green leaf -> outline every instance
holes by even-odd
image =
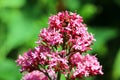
[[[114,0],[114,1],[120,8],[120,0]]]
[[[91,4],[85,4],[80,11],[80,15],[86,20],[87,20],[91,18],[95,15],[97,11],[97,7],[95,5]]]
[[[66,80],[65,76],[62,74],[61,73],[61,77],[60,80]]]
[[[106,42],[111,39],[117,36],[117,34],[116,30],[112,28],[113,29],[109,28],[110,29],[106,28],[92,28],[90,27],[88,28],[89,32],[93,33],[96,40],[92,46],[93,50],[91,51],[95,51],[99,52],[100,55],[105,55],[105,53],[106,53],[108,49],[107,48]]]
[[[120,48],[118,52],[119,53],[117,53],[113,67],[113,80],[119,80],[120,78]]]
[[[94,80],[95,77],[91,76],[93,77],[90,76],[89,77],[77,78],[74,80]]]
[[[80,1],[78,0],[73,0],[75,1],[71,0],[63,0],[65,7],[69,8],[68,9],[73,11],[74,10],[78,9],[80,6]],[[66,5],[66,3],[67,3],[67,4]]]
[[[22,7],[25,3],[25,0],[0,0],[0,8],[5,8],[7,7],[12,8],[18,8]]]
[[[36,37],[37,39],[37,34],[38,34],[40,29],[39,27],[35,27],[32,21],[32,19],[30,19],[23,15],[21,11],[17,10],[3,10],[1,14],[0,15],[1,19],[6,23],[8,29],[7,36],[7,37],[4,41],[3,45],[1,46],[0,47],[0,52],[1,54],[0,59],[5,58],[7,54],[8,54],[11,49],[12,51],[12,49],[24,44],[25,43],[29,42],[29,44],[35,44],[35,41],[33,41]]]
[[[16,66],[15,62],[10,60],[4,59],[6,60],[0,61],[0,80],[20,80],[21,76],[21,75],[17,67]]]

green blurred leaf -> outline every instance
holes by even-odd
[[[100,55],[105,55],[105,54],[107,51],[107,47],[106,42],[111,39],[117,36],[117,33],[115,29],[107,28],[93,28],[89,27],[88,29],[90,33],[91,31],[93,33],[96,40],[92,46],[94,52],[95,51],[99,52]]]
[[[86,5],[82,6],[82,9],[80,11],[80,15],[86,20],[90,19],[90,18],[94,17],[94,16],[97,12],[97,7],[95,5],[91,4],[84,4]]]
[[[118,52],[119,53],[117,53],[113,67],[113,80],[119,80],[120,78],[120,48]]]
[[[94,80],[95,77],[91,76],[93,77],[90,76],[88,77],[84,77],[81,79],[82,78],[77,78],[74,80]]]
[[[61,73],[61,77],[60,80],[66,80],[65,76],[62,74]]]
[[[8,59],[1,61],[0,62],[0,80],[20,80],[21,76],[21,75],[17,67],[16,66],[15,62],[10,60],[6,60]]]
[[[0,16],[2,19],[7,25],[8,30],[7,35],[7,39],[6,39],[4,44],[2,45],[4,46],[0,46],[0,55],[1,53],[0,59],[5,58],[7,54],[7,52],[8,54],[10,50],[27,42],[30,44],[33,44],[34,46],[34,41],[32,41],[32,43],[29,42],[32,38],[34,40],[37,36],[36,34],[39,33],[40,28],[35,26],[33,26],[33,23],[31,19],[29,18],[28,18],[22,14],[23,13],[18,10],[4,10],[0,15]]]
[[[94,78],[96,77],[91,76],[93,77],[89,76],[91,77],[85,77],[85,80],[96,80]]]
[[[35,26],[37,26],[41,28],[48,27],[48,15],[44,15],[46,16],[42,16],[40,20],[39,18],[39,20],[35,22]]]
[[[6,8],[4,7],[14,8],[18,8],[22,7],[25,3],[26,0],[0,0],[0,8]]]
[[[0,45],[3,45],[4,41],[6,38],[6,26],[3,25],[5,25],[1,20],[0,23]]]
[[[65,7],[67,7],[69,10],[74,11],[72,10],[77,10],[80,6],[80,1],[78,0],[73,0],[75,1],[71,0],[63,0]]]
[[[120,8],[120,0],[114,0],[114,1]]]

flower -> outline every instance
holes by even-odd
[[[30,72],[31,71],[38,69],[40,63],[41,64],[47,64],[48,63],[47,56],[49,56],[50,52],[50,49],[48,47],[40,45],[41,46],[36,47],[32,52],[32,50],[28,50],[30,51],[24,53],[23,56],[19,55],[17,60],[16,61],[18,64],[18,66],[21,66],[21,72],[26,71]]]
[[[58,30],[62,30],[64,27],[70,27],[70,28],[77,25],[78,23],[78,25],[82,23],[80,22],[83,22],[83,20],[81,16],[77,15],[75,14],[77,13],[72,13],[71,11],[70,15],[68,11],[64,11],[66,12],[60,12],[56,15],[51,16],[49,19],[49,26],[50,28],[54,28]],[[69,26],[67,26],[71,24],[74,23],[71,27]]]
[[[34,53],[36,54],[36,58],[37,58],[39,64],[42,65],[47,65],[49,61],[48,58],[49,60],[50,53],[51,55],[50,48],[48,47],[43,45],[39,45],[39,46],[35,48]]]
[[[78,50],[84,52],[88,50],[91,50],[92,48],[90,48],[90,45],[92,44],[93,41],[95,41],[95,39],[94,39],[92,34],[88,34],[88,32],[84,31],[83,34],[81,34],[81,37],[76,37],[76,39],[73,40],[74,42],[73,42],[73,47],[72,48],[74,48],[75,50]],[[82,33],[82,32],[81,33]]]
[[[57,76],[55,72],[52,68],[49,68],[48,70],[47,68],[47,72],[49,76],[50,76],[52,80],[56,80],[57,78]]]
[[[32,56],[35,55],[30,49],[27,53],[26,51],[23,56],[19,55],[17,60],[16,61],[18,64],[18,66],[21,66],[21,71],[20,69],[21,72],[26,71],[30,72],[31,71],[36,70],[38,67],[38,62],[35,57]]]
[[[76,66],[79,62],[82,62],[83,58],[82,54],[81,56],[79,52],[78,52],[76,53],[75,53],[69,57],[69,62],[70,62],[72,66]]]
[[[64,12],[60,12],[56,15],[51,16],[49,19],[49,27],[50,29],[55,30],[58,32],[60,32],[58,33],[60,34],[56,33],[58,36],[61,35],[61,37],[58,37],[56,38],[60,40],[60,41],[53,39],[57,37],[56,36],[50,37],[52,36],[47,35],[43,36],[46,37],[47,38],[48,36],[49,41],[48,39],[49,42],[51,39],[52,43],[55,43],[56,40],[56,42],[58,41],[60,43],[67,42],[72,44],[72,48],[76,50],[78,50],[84,52],[88,50],[90,50],[93,48],[90,48],[90,46],[95,40],[93,36],[93,34],[88,33],[86,25],[82,23],[83,21],[82,17],[78,15],[75,14],[77,13],[72,13],[68,14],[70,13],[66,11]],[[47,34],[50,34],[49,31],[46,31]],[[54,31],[51,32],[54,33]],[[43,37],[41,38],[45,39]],[[46,38],[46,40],[47,43],[47,39]]]
[[[60,35],[59,31],[55,31],[54,29],[43,29],[40,34],[40,38],[42,38],[43,42],[46,42],[47,44],[52,46],[55,45],[63,43],[63,39],[61,33]],[[38,40],[38,42],[39,42],[39,41]]]
[[[88,32],[87,29],[86,24],[83,23],[83,20],[81,16],[71,12],[66,11],[64,12],[59,12],[58,14],[54,15],[49,18],[49,27],[47,28],[42,29],[39,35],[39,39],[37,42],[37,44],[38,46],[34,48],[34,49],[24,53],[21,57],[21,55],[19,55],[17,60],[16,61],[19,67],[20,65],[21,69],[21,73],[22,72],[26,71],[28,73],[23,76],[22,80],[57,80],[59,77],[60,79],[60,74],[64,74],[66,78],[67,79],[71,79],[75,80],[75,78],[79,78],[91,76],[100,74],[101,75],[103,74],[102,69],[102,67],[99,62],[96,56],[87,54],[82,54],[87,52],[85,51],[92,50],[91,46],[95,40],[93,34]]]
[[[54,69],[56,73],[57,72],[60,71],[64,73],[66,72],[64,71],[67,71],[69,69],[68,62],[66,58],[61,58],[60,55],[57,55],[61,53],[61,52],[58,53],[57,51],[56,53],[52,53],[52,56],[50,62],[49,60],[50,64],[49,62],[49,67]]]
[[[48,80],[48,77],[44,74],[41,72],[37,70],[33,71],[24,75],[22,79],[23,80]]]
[[[72,67],[74,68],[74,72],[72,76],[72,77],[77,78],[75,77],[80,78],[84,76],[87,77],[87,76],[101,74],[102,75],[103,74],[102,69],[102,67],[99,63],[96,57],[88,54],[84,56],[80,55],[82,54],[77,53],[75,54],[71,57],[72,64],[75,64],[76,68]]]
[[[84,65],[86,65],[86,71],[88,68],[90,75],[94,75],[101,74],[102,75],[103,74],[102,70],[102,66],[100,66],[100,62],[99,64],[97,57],[96,59],[96,56],[94,56],[87,54],[88,55],[84,56]]]

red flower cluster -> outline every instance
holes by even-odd
[[[49,19],[49,27],[42,30],[39,35],[39,40],[37,41],[38,47],[37,47],[33,50],[31,50],[23,54],[23,56],[19,55],[19,56],[16,62],[17,62],[20,67],[21,65],[21,72],[25,71],[30,72],[24,76],[23,79],[24,80],[57,80],[60,75],[57,73],[64,74],[67,79],[72,79],[86,77],[92,75],[103,74],[102,69],[102,65],[101,67],[96,57],[88,54],[87,55],[83,55],[87,50],[91,50],[91,48],[90,47],[95,40],[92,34],[90,33],[88,33],[87,28],[85,24],[83,24],[83,20],[82,17],[76,14],[71,12],[66,11],[64,12],[60,12],[56,15],[51,16]],[[43,76],[44,74],[44,78]]]

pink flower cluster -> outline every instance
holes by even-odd
[[[79,78],[96,75],[100,74],[102,75],[103,74],[102,69],[102,67],[98,61],[96,57],[88,54],[84,54],[87,50],[91,50],[92,48],[90,47],[95,40],[92,34],[87,31],[87,28],[85,24],[83,24],[83,20],[82,17],[76,14],[71,12],[66,11],[64,12],[60,12],[56,15],[51,16],[49,19],[49,27],[42,30],[39,35],[39,39],[37,42],[38,46],[34,49],[27,52],[22,55],[24,56],[19,55],[18,59],[16,61],[19,67],[20,65],[21,67],[21,72],[27,71],[28,73],[21,79],[26,80],[60,80],[60,74],[64,74],[66,78],[66,79],[70,79],[74,80],[75,78]]]
[[[23,80],[48,80],[48,79],[44,74],[37,70],[33,71],[32,72],[25,75],[22,79]]]
[[[76,66],[76,69],[73,68],[73,72],[74,72],[72,76],[72,78],[74,78],[78,77],[79,78],[84,76],[87,77],[91,75],[103,74],[102,70],[101,72],[102,66],[99,65],[99,62],[98,62],[96,57],[94,56],[92,56],[88,54],[84,56],[82,56],[81,53],[80,55],[78,51],[77,53],[73,54],[74,55],[70,57],[70,61],[72,66]]]

